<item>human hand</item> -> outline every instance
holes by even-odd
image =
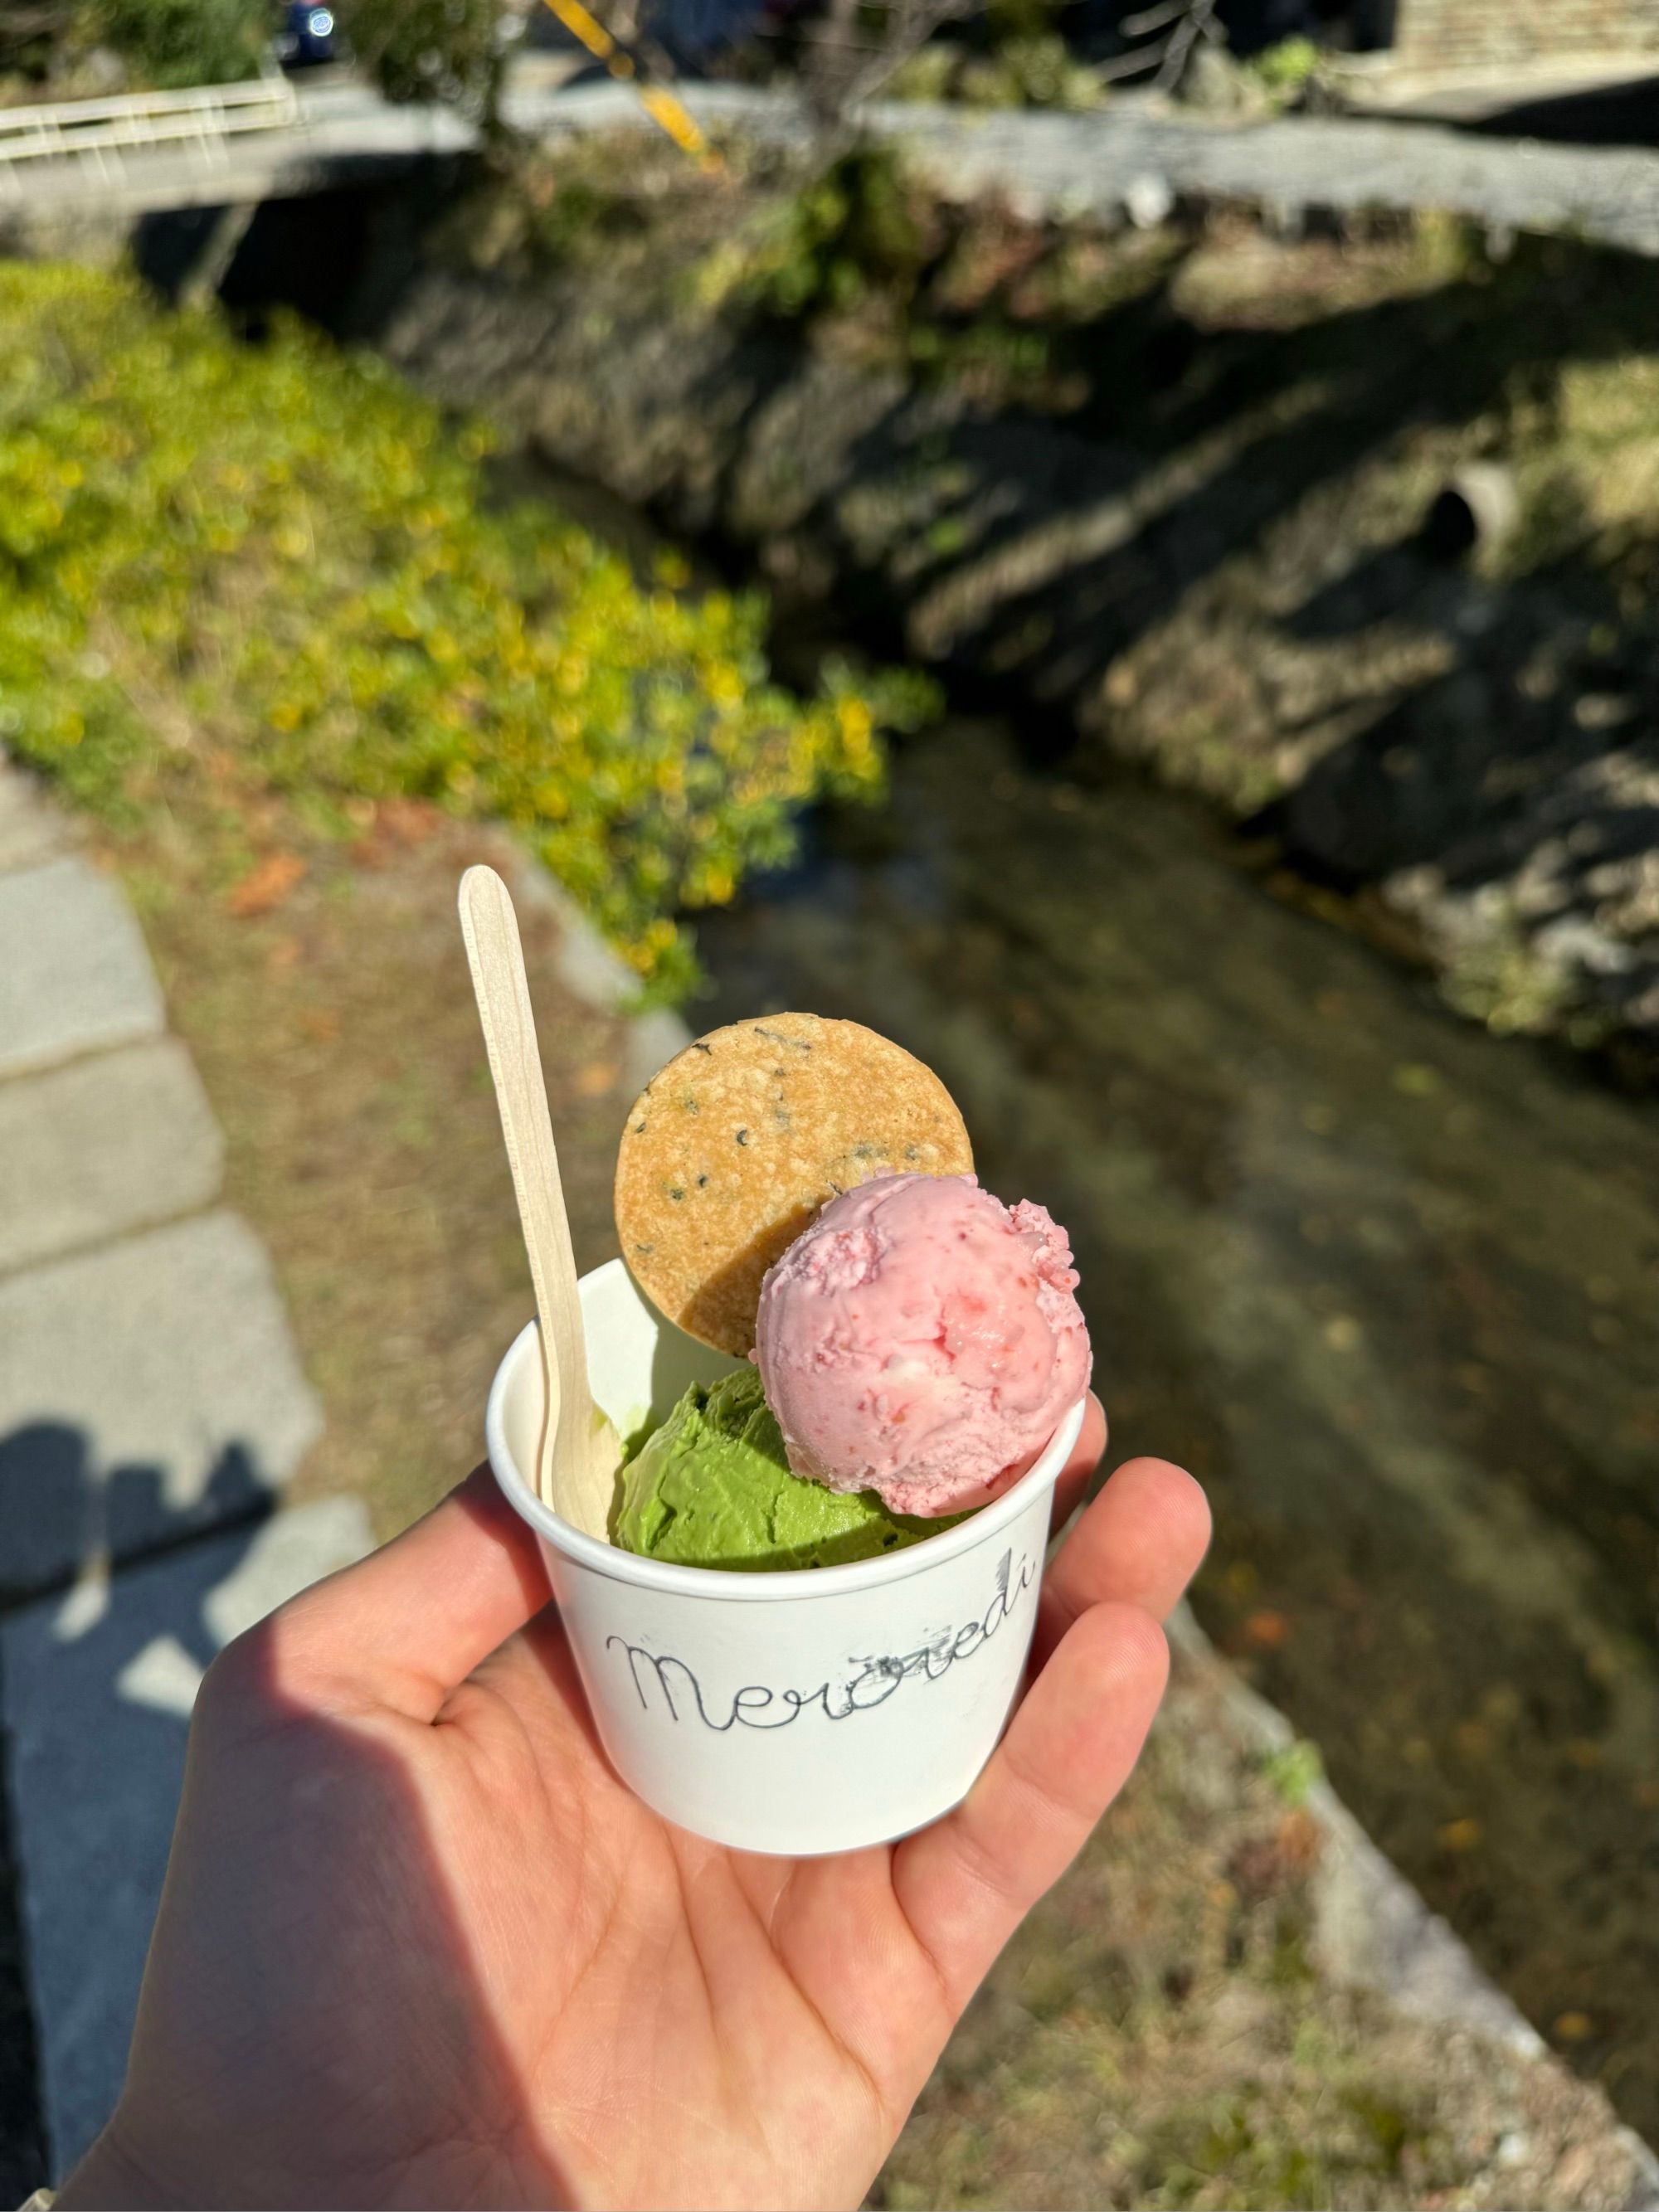
[[[1166,1679],[1161,1628],[1208,1541],[1208,1510],[1190,1476],[1145,1459],[1119,1469],[1084,1516],[1046,1576],[1028,1689],[998,1752],[961,1807],[896,1845],[794,1863],[723,1850],[661,1822],[616,1778],[599,1746],[532,1534],[481,1469],[422,1522],[370,1559],[312,1588],[228,1648],[208,1672],[192,1722],[185,1790],[122,2098],[111,2124],[58,2197],[64,2212],[90,2206],[854,2205],[864,2196],[970,1995],[1024,1915],[1067,1865],[1132,1768]],[[1105,1419],[1093,1400],[1056,1507],[1074,1504],[1105,1444]]]

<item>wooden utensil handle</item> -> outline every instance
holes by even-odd
[[[487,866],[475,866],[465,872],[459,890],[461,921],[525,1238],[549,1371],[550,1398],[549,1447],[556,1421],[574,1436],[586,1436],[593,1421],[574,1261],[515,912],[502,878]]]

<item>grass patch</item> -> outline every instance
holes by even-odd
[[[477,423],[453,428],[385,368],[288,324],[258,349],[242,346],[214,313],[165,312],[131,281],[76,267],[14,264],[0,268],[0,738],[112,826],[130,830],[162,810],[187,810],[227,884],[258,864],[245,828],[254,796],[283,794],[315,833],[347,834],[349,801],[412,799],[519,828],[659,998],[684,992],[696,973],[682,911],[729,901],[745,872],[788,860],[798,810],[822,796],[874,797],[883,787],[882,731],[919,720],[931,706],[927,684],[903,676],[863,684],[839,667],[805,700],[770,681],[760,595],[686,592],[672,560],[638,580],[621,557],[539,504],[486,509],[479,470],[491,436]]]

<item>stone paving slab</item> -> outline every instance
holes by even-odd
[[[142,935],[118,888],[82,859],[64,857],[0,877],[0,1079],[161,1033],[165,1026],[164,1002]]]
[[[0,1280],[0,1589],[14,1594],[39,1590],[104,1549],[117,1559],[185,1532],[222,1523],[280,1490],[321,1429],[320,1408],[299,1366],[266,1252],[244,1222],[217,1211]]]
[[[283,1512],[254,1529],[210,1537],[109,1579],[88,1580],[59,1599],[40,1601],[0,1624],[0,1714],[11,1741],[10,1790],[18,1850],[25,1869],[22,1906],[53,2177],[60,2179],[107,2118],[122,2082],[137,1995],[165,1868],[183,1770],[189,1714],[203,1669],[220,1647],[298,1590],[374,1548],[362,1501],[343,1496]]]
[[[71,840],[64,817],[46,802],[35,780],[0,756],[0,873],[37,866],[66,851]]]
[[[0,1085],[0,1274],[207,1206],[220,1188],[223,1146],[206,1097],[185,1048],[175,1039],[162,1037]]]

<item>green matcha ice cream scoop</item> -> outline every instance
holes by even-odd
[[[824,1567],[865,1559],[922,1540],[965,1516],[914,1519],[889,1513],[872,1492],[836,1493],[790,1472],[778,1423],[766,1405],[758,1371],[744,1366],[708,1385],[694,1384],[620,1473],[611,1533],[619,1548],[673,1563],[750,1571]]]

